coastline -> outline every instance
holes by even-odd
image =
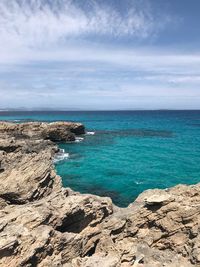
[[[5,266],[64,266],[68,267],[83,266],[160,266],[200,266],[200,250],[199,246],[200,240],[200,219],[200,184],[192,186],[179,185],[170,189],[162,190],[148,190],[138,196],[135,202],[131,204],[126,208],[119,208],[114,205],[110,198],[75,192],[68,188],[63,188],[60,177],[55,173],[53,159],[58,150],[56,143],[62,141],[75,141],[75,137],[85,133],[84,125],[77,123],[66,123],[62,122],[48,123],[31,122],[19,124],[4,122],[0,122],[0,179],[1,183],[0,198],[0,265]]]

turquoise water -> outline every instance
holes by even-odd
[[[68,159],[61,161],[56,164],[57,173],[62,177],[64,186],[69,187],[83,193],[91,193],[105,196],[109,196],[113,199],[114,203],[120,206],[126,206],[131,202],[143,191],[150,188],[164,188],[173,186],[180,183],[193,184],[200,181],[200,111],[127,111],[119,112],[44,112],[0,113],[0,120],[39,120],[43,121],[66,120],[83,122],[86,127],[87,131],[94,131],[95,135],[86,135],[81,143],[59,144],[69,155]]]

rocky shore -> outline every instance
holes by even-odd
[[[149,190],[143,193],[128,207],[123,209],[114,206],[110,198],[102,197],[74,192],[70,189],[62,187],[61,178],[55,173],[53,159],[58,150],[56,142],[74,141],[76,135],[84,134],[84,125],[77,123],[56,122],[51,124],[34,122],[19,124],[4,122],[0,122],[0,266],[7,267],[27,266],[52,267],[60,266],[69,267],[126,267],[130,266],[139,267],[179,267],[200,266],[200,184],[192,186],[181,185],[165,190]]]

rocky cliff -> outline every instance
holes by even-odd
[[[172,267],[179,267],[200,266],[200,185],[190,186],[181,185],[165,190],[149,190],[140,195],[129,207],[122,209],[113,205],[111,199],[87,194],[83,195],[66,188],[62,188],[61,178],[54,172],[53,159],[58,150],[55,142],[75,140],[75,135],[84,134],[84,128],[82,124],[61,122],[53,123],[29,123],[17,124],[1,122],[0,127],[0,266],[7,267],[25,266],[54,267],[58,266],[73,267],[116,267],[120,266],[155,267],[167,266]]]

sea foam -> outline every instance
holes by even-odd
[[[89,131],[90,132],[86,132],[86,135],[95,135],[95,132]]]
[[[54,162],[54,163],[58,163],[57,162],[65,160],[69,158],[69,153],[66,153],[64,149],[59,149],[59,152],[55,155]]]
[[[78,143],[83,141],[85,139],[82,137],[76,137],[75,139],[75,143],[76,141]]]

